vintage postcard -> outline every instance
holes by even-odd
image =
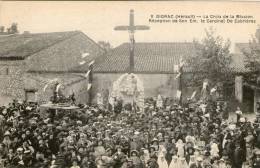
[[[252,1],[83,1],[0,1],[0,163],[0,167],[38,168],[42,167],[75,168],[241,168],[260,168],[260,162],[260,2]]]

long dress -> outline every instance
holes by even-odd
[[[173,156],[172,159],[171,164],[170,162],[169,168],[179,168],[179,164],[178,157],[177,156]]]
[[[177,152],[177,156],[180,157],[185,157],[184,143],[183,142],[181,139],[179,139],[176,144],[177,149],[178,151]]]
[[[165,154],[166,150],[163,146],[162,144],[160,147],[160,149],[158,154],[158,158],[157,162],[159,166],[159,168],[168,168],[168,164],[166,159],[165,158]]]
[[[218,145],[216,143],[212,143],[210,152],[211,156],[217,156],[215,157],[219,156],[219,152]]]
[[[150,155],[148,150],[146,149],[142,152],[144,152],[144,160],[146,164],[150,158]]]
[[[179,167],[177,168],[189,168],[188,164],[187,163],[185,158],[180,158],[179,161]]]
[[[159,166],[159,168],[168,168],[168,165],[166,160],[164,156],[162,155],[161,154],[158,158],[158,161],[157,162]]]

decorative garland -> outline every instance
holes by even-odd
[[[113,84],[113,86],[112,91],[110,96],[115,98],[118,99],[122,98],[124,95],[133,96],[134,100],[135,100],[138,107],[142,110],[144,107],[144,93],[143,82],[139,79],[137,75],[132,73],[130,74],[126,74],[128,73],[121,75]]]

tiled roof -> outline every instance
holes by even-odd
[[[249,72],[249,69],[245,67],[245,54],[244,56],[243,52],[250,52],[249,43],[235,43],[235,51],[233,55],[232,53],[232,57],[231,66],[230,64],[232,71],[236,72],[241,73]]]
[[[103,54],[104,50],[96,43],[86,35],[81,32],[77,32],[76,34],[64,40],[38,52],[33,54],[27,59],[28,65],[28,71],[33,72],[54,72],[61,71],[65,72],[70,71],[68,72],[74,71],[75,68],[81,67],[80,62],[85,61],[87,66],[87,63],[95,59]]]
[[[179,63],[181,57],[186,58],[191,56],[194,52],[194,47],[193,43],[183,42],[185,43],[136,43],[135,46],[134,60],[135,62],[135,72],[161,73],[169,73],[174,72],[174,65]],[[129,43],[124,43],[117,47],[103,57],[99,57],[96,62],[94,68],[94,72],[126,72],[129,67]]]
[[[179,43],[176,42],[172,43],[136,43],[135,48],[135,54],[134,58],[135,64],[135,72],[148,73],[174,73],[174,65],[179,64],[180,57],[183,57],[183,59],[193,56],[195,52],[195,47],[193,43],[187,42]],[[113,73],[122,72],[127,72],[129,65],[129,43],[124,43],[114,49],[103,57],[99,57],[96,62],[94,68],[94,72],[102,72],[104,73],[109,72]],[[244,63],[245,56],[241,53],[244,48],[247,52],[249,49],[248,43],[236,43],[237,51],[231,55],[232,57],[232,61],[230,67],[233,72],[239,73],[248,72],[248,69],[245,68]],[[188,67],[184,67],[184,71],[188,72],[192,70]]]
[[[0,36],[0,59],[23,59],[36,53],[55,44],[71,37],[74,36],[80,32],[76,31],[71,31],[69,32],[63,32],[45,33],[29,34],[31,33],[20,34],[16,34],[5,36]]]

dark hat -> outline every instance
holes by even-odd
[[[156,149],[156,147],[152,145],[153,146],[148,147],[151,149],[157,150]]]
[[[205,151],[205,155],[204,153],[205,156],[210,156],[210,152],[209,151]]]
[[[120,145],[116,145],[116,147],[114,148],[118,149],[118,148],[122,149],[122,146]]]
[[[156,162],[155,158],[151,158],[146,162],[148,163],[152,162]]]

